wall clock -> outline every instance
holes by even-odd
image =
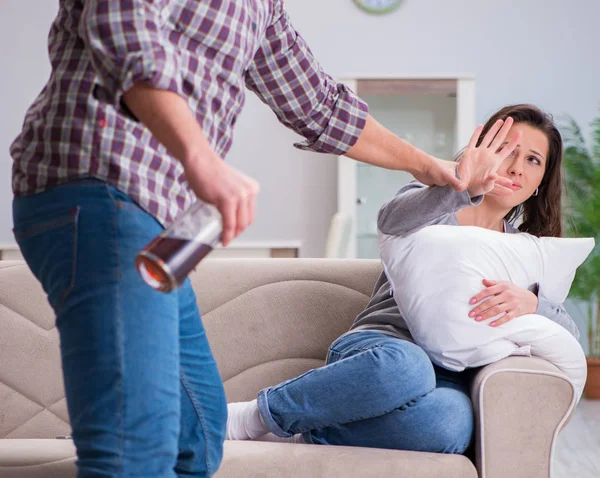
[[[376,14],[381,14],[388,13],[396,9],[402,2],[402,0],[353,0],[355,4],[363,10],[369,13]]]

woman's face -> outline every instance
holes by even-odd
[[[498,174],[513,181],[512,194],[505,196],[487,196],[500,206],[510,209],[524,202],[531,196],[539,186],[544,176],[549,147],[547,136],[541,130],[524,123],[515,123],[512,127],[507,136],[505,144],[509,142],[518,132],[522,133],[518,146],[503,162],[498,170]]]

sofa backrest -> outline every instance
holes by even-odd
[[[252,399],[260,389],[290,378],[323,364],[329,344],[349,328],[355,317],[366,305],[381,268],[378,260],[273,259],[206,259],[192,276],[208,337],[221,374],[229,401]],[[43,291],[24,263],[17,261],[2,261],[0,265],[0,438],[49,438],[70,433],[61,373],[57,331],[54,325],[54,316]]]

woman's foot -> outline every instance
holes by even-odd
[[[250,440],[258,438],[270,432],[265,426],[262,421],[257,404],[257,399],[249,402],[228,403],[228,414],[226,434],[226,439],[231,440]]]

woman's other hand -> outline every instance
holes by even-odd
[[[498,315],[504,313],[504,315],[488,325],[493,326],[499,326],[517,317],[527,314],[531,314],[536,312],[538,305],[538,298],[534,293],[526,289],[521,288],[510,282],[502,281],[495,281],[484,279],[483,281],[484,289],[470,300],[470,304],[476,304],[487,298],[490,298],[476,307],[469,313],[469,317],[473,318],[477,321],[482,321]]]

